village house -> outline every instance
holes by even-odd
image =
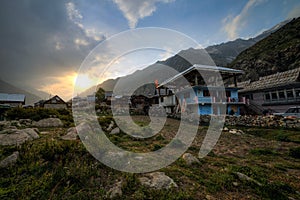
[[[261,114],[266,111],[275,112],[285,112],[288,108],[296,105],[300,105],[300,68],[295,68],[297,69],[289,70],[284,72],[278,73],[271,75],[262,77],[258,80],[253,82],[249,81],[238,83],[239,86],[243,88],[240,92],[240,96],[248,99],[249,108],[257,112],[257,114]]]
[[[42,100],[34,104],[36,106],[34,107],[39,107],[55,109],[67,109],[67,103],[61,98],[57,95],[56,95],[51,98],[47,100]]]
[[[14,94],[0,93],[0,103],[2,106],[17,107],[22,107],[22,105],[25,105],[25,99],[26,99],[24,94]]]
[[[197,109],[199,115],[209,115],[214,114],[218,115],[222,113],[222,105],[226,105],[226,114],[239,115],[242,107],[246,103],[246,99],[238,97],[237,77],[245,72],[239,70],[222,67],[202,65],[195,64],[186,70],[165,81],[158,86],[159,100],[159,104],[165,108],[168,114],[175,113],[179,113],[186,110]],[[222,79],[224,82],[224,87],[221,85],[215,84],[213,79],[215,78],[216,72],[220,74]],[[182,78],[188,81],[188,83],[192,89],[188,89],[188,87],[182,87],[178,88],[178,84]],[[199,70],[209,77],[205,77],[212,80],[211,84],[207,85],[204,78],[199,74]],[[234,86],[229,86],[229,80],[234,81]]]

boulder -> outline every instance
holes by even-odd
[[[20,122],[16,120],[11,120],[13,121],[10,121],[11,126],[17,127],[21,127],[21,126]]]
[[[154,173],[149,173],[144,175],[144,176],[139,178],[139,180],[141,183],[143,185],[157,189],[168,189],[172,187],[178,187],[176,183],[168,176],[163,172],[152,172]]]
[[[120,129],[117,127],[113,129],[110,133],[111,134],[116,134],[120,133]]]
[[[261,186],[263,185],[259,182],[248,176],[244,174],[239,172],[235,172],[234,174],[236,174],[241,181],[245,181],[252,182],[259,186]]]
[[[200,163],[198,159],[199,158],[197,158],[191,154],[189,153],[185,153],[185,155],[184,153],[182,157],[183,159],[187,164],[187,165],[191,165],[196,163]]]
[[[20,119],[19,122],[21,125],[28,126],[32,125],[32,120],[30,119]]]
[[[122,181],[118,181],[120,182],[115,183],[112,188],[108,191],[109,197],[110,198],[114,198],[118,196],[122,196]]]
[[[0,121],[0,130],[3,129],[7,129],[10,125],[11,127],[11,122],[9,121]]]
[[[31,140],[39,138],[39,136],[35,130],[31,128],[28,128],[24,129],[17,129],[11,130],[12,132],[4,134],[0,134],[0,145],[18,145],[22,144],[27,141],[31,141]]]
[[[242,130],[232,129],[228,131],[230,132],[229,133],[236,135],[243,135],[244,133]]]
[[[66,140],[76,140],[78,135],[77,132],[76,127],[72,127],[67,130],[67,134],[61,137],[61,139]]]
[[[111,121],[111,122],[108,127],[107,130],[108,132],[112,130],[114,125],[114,121]]]
[[[3,167],[7,167],[7,166],[15,164],[19,156],[19,152],[17,151],[15,152],[1,161],[0,163],[0,167],[5,168]]]
[[[43,119],[37,122],[33,122],[33,126],[40,127],[62,127],[63,125],[62,121],[58,118],[45,118],[47,119]]]

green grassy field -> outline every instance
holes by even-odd
[[[80,140],[74,141],[64,141],[59,138],[66,133],[66,128],[44,128],[39,131],[47,131],[49,134],[41,134],[39,139],[26,143],[19,147],[11,146],[0,146],[0,154],[1,160],[15,151],[20,151],[20,156],[16,164],[10,167],[1,169],[0,184],[0,199],[107,199],[107,191],[118,181],[122,181],[123,196],[115,199],[256,199],[300,199],[300,132],[292,130],[281,130],[254,128],[238,128],[244,131],[244,135],[235,135],[227,132],[223,132],[215,148],[204,158],[199,163],[188,166],[181,157],[172,164],[160,170],[173,179],[179,188],[156,190],[140,185],[138,178],[144,174],[133,174],[117,171],[106,166],[98,161],[88,153]],[[156,150],[168,144],[177,132],[179,120],[168,119],[163,130],[157,135],[148,139],[135,139],[123,133],[108,136],[113,143],[127,150],[138,152],[147,152]],[[207,130],[205,126],[199,128],[197,137],[187,151],[197,157],[204,136]],[[262,184],[258,185],[253,182],[241,181],[236,174],[238,172],[242,173]],[[149,122],[147,117],[135,116],[134,121],[141,126],[146,126]],[[107,127],[110,122],[110,118],[103,118],[99,121],[102,127]]]

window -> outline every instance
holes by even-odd
[[[226,97],[231,97],[231,91],[226,91]]]
[[[209,91],[208,90],[204,90],[203,93],[204,98],[205,97],[209,97],[210,95]]]
[[[268,101],[270,100],[270,95],[271,94],[267,93],[265,95],[265,100]]]
[[[288,99],[293,98],[294,98],[294,95],[292,90],[288,90],[287,93],[287,98],[290,98]]]
[[[300,98],[300,89],[296,90],[295,91],[296,98]]]
[[[277,93],[276,92],[272,92],[271,94],[272,100],[277,100]]]
[[[279,98],[280,99],[285,99],[285,95],[284,91],[280,91],[278,92]]]

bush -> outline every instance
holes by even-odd
[[[49,118],[55,116],[59,118],[64,122],[65,126],[72,126],[74,122],[73,121],[72,113],[69,110],[65,109],[55,109],[35,108],[28,109],[20,108],[12,108],[6,112],[6,116],[8,120],[28,119],[35,120],[33,121],[38,121],[42,119]]]
[[[290,142],[291,141],[288,137],[288,136],[282,133],[281,133],[276,136],[275,137],[276,140],[286,142]]]
[[[278,154],[274,151],[270,149],[257,149],[259,148],[250,150],[250,153],[254,155],[274,155]]]
[[[291,156],[291,157],[299,159],[300,157],[300,147],[296,147],[298,148],[291,148],[289,151],[289,156]]]

